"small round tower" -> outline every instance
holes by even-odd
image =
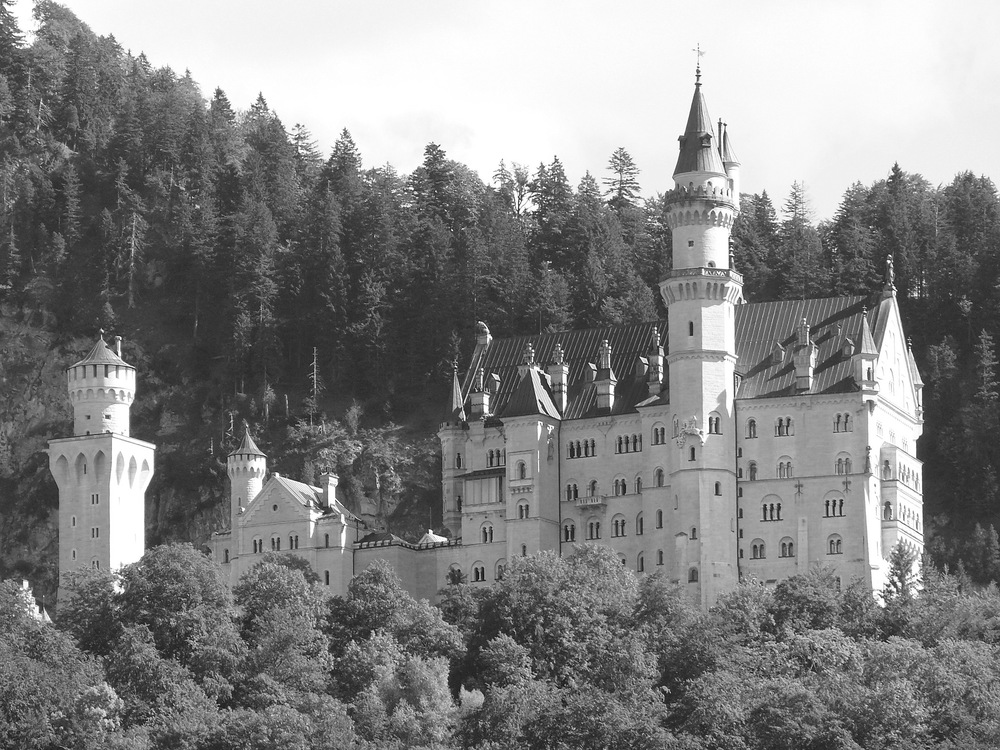
[[[250,435],[249,428],[245,425],[245,433],[241,443],[227,458],[227,470],[231,486],[231,530],[235,533],[238,516],[261,491],[267,467],[266,456],[257,446]]]
[[[74,435],[78,436],[96,434],[111,433],[129,436],[129,409],[134,399],[136,384],[136,369],[121,359],[121,336],[114,337],[114,348],[109,347],[103,338],[104,330],[99,339],[86,357],[66,369],[69,396],[74,410]]]

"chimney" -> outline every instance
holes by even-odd
[[[335,507],[335,492],[339,482],[339,476],[333,473],[325,472],[320,477],[320,487],[322,491],[322,506],[325,508],[331,508]]]
[[[599,410],[611,411],[614,404],[614,393],[617,380],[611,366],[611,346],[606,338],[600,346],[598,355],[597,388],[597,405]]]
[[[565,360],[561,344],[557,343],[553,352],[553,362],[547,367],[547,373],[550,379],[555,405],[561,415],[565,413],[568,402],[568,394],[567,396],[569,367]]]
[[[810,328],[805,319],[803,318],[798,328],[797,335],[797,343],[794,349],[793,357],[796,381],[796,390],[800,392],[812,390],[813,378],[817,357],[817,347],[810,339]]]
[[[653,327],[651,347],[648,356],[649,367],[647,380],[648,390],[648,395],[653,396],[657,395],[662,391],[663,375],[663,365],[664,355],[663,348],[660,342],[658,327]]]
[[[490,399],[490,395],[484,386],[484,371],[481,367],[477,372],[470,395],[471,411],[471,419],[481,419],[489,415]]]

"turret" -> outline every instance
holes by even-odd
[[[99,340],[84,358],[67,369],[67,386],[74,413],[74,436],[111,433],[129,436],[129,408],[134,399],[136,384],[136,369],[121,359],[121,336],[115,336],[113,349],[102,339],[105,331],[101,330]]]
[[[818,348],[811,339],[809,325],[804,317],[798,327],[797,336],[797,342],[793,351],[793,357],[796,381],[796,391],[803,392],[811,390],[817,358]]]
[[[654,326],[651,338],[651,346],[647,357],[649,369],[647,375],[648,392],[651,397],[657,395],[662,391],[663,377],[663,370],[664,352],[660,340],[658,328]]]
[[[722,143],[722,159],[729,180],[734,204],[738,212],[740,204],[740,163],[732,147],[728,132],[728,125],[720,120],[720,124],[719,131],[721,135]]]
[[[852,367],[855,380],[860,386],[870,409],[874,408],[874,398],[879,391],[875,373],[878,356],[878,350],[874,342],[868,318],[868,312],[866,307],[862,315],[861,329],[858,333],[856,349],[853,357]]]
[[[480,419],[484,418],[490,414],[490,394],[485,387],[484,380],[485,373],[482,367],[477,371],[470,395],[471,409],[471,419]]]
[[[241,444],[227,458],[227,470],[231,486],[231,530],[236,531],[238,516],[261,491],[267,468],[265,455],[256,445],[249,432],[249,428],[245,426],[245,433]]]

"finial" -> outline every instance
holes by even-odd
[[[863,306],[862,311],[863,318],[867,319],[868,314],[868,310],[867,306]]]
[[[452,365],[453,373],[457,374],[458,367],[458,363],[457,358],[452,360]]]
[[[524,363],[530,366],[533,366],[535,361],[535,354],[533,345],[529,342],[525,346],[523,352],[523,357]]]
[[[553,363],[556,365],[562,365],[564,362],[564,352],[560,343],[557,342],[553,351]]]
[[[885,287],[886,291],[895,291],[895,287],[894,280],[895,276],[894,269],[894,258],[891,251],[887,257],[886,266],[886,280]]]
[[[696,47],[692,51],[696,52],[696,86],[700,86],[700,79],[701,75],[700,68],[700,61],[701,57],[706,53],[700,49],[700,43],[698,43]]]
[[[103,327],[99,329],[99,335],[102,341],[105,333],[105,329]]]

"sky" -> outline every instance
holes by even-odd
[[[501,159],[534,168],[558,156],[574,186],[587,171],[602,179],[613,150],[623,146],[635,160],[644,197],[667,191],[693,90],[696,45],[700,45],[703,89],[711,117],[725,120],[741,166],[743,192],[767,191],[779,210],[795,180],[805,185],[817,219],[832,218],[844,193],[855,181],[867,184],[886,177],[894,162],[938,185],[967,170],[1000,180],[1000,139],[991,132],[1000,109],[1000,3],[990,0],[881,2],[877,0],[625,1],[475,0],[271,0],[63,0],[98,35],[113,34],[123,48],[144,53],[153,65],[191,73],[207,98],[220,86],[236,108],[247,109],[261,92],[289,131],[299,122],[309,129],[325,156],[344,127],[350,131],[367,167],[389,163],[404,174],[418,166],[430,141],[489,181]],[[14,8],[24,31],[32,31],[31,0],[18,0]]]

